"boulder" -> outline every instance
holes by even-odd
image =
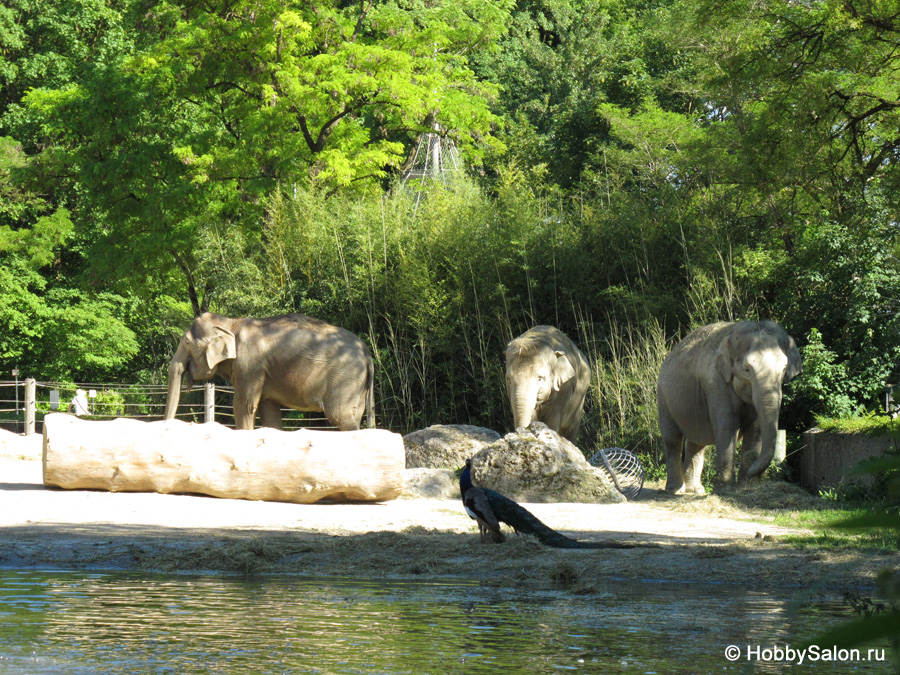
[[[456,499],[460,499],[459,480],[455,470],[447,469],[416,468],[404,470],[404,486],[400,498]]]
[[[474,485],[495,490],[516,501],[533,502],[621,503],[627,500],[616,489],[604,472],[591,466],[576,446],[550,429],[543,422],[534,422],[526,428],[521,428],[479,451],[472,459],[472,477]]]
[[[464,466],[465,462],[483,448],[501,439],[500,434],[490,429],[468,425],[434,425],[427,428],[407,434],[403,439],[406,450],[406,468],[445,468],[458,469]]]

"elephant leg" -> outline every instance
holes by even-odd
[[[560,427],[559,435],[575,444],[580,427],[580,420],[572,424]]]
[[[352,431],[360,429],[360,419],[353,419],[357,416],[351,414],[347,414],[343,411],[326,411],[325,413],[326,417],[331,425],[342,431]]]
[[[747,480],[749,467],[759,458],[762,448],[762,441],[760,425],[758,420],[754,419],[743,431],[743,437],[741,442],[740,461],[739,482],[743,482]]]
[[[706,492],[702,484],[702,473],[705,460],[705,446],[691,442],[687,442],[685,450],[683,463],[684,483],[682,494],[690,494],[704,496]]]
[[[241,376],[234,372],[233,381],[235,391],[234,404],[235,428],[241,430],[253,430],[257,409],[260,403],[263,386],[262,378],[249,379]]]
[[[565,421],[561,423],[559,434],[570,441],[575,445],[583,415],[583,402],[570,414]]]
[[[675,494],[684,494],[685,480],[682,461],[682,452],[683,438],[681,434],[673,436],[664,437],[664,441],[666,456],[667,479],[665,491]]]
[[[365,391],[360,394],[351,396],[345,394],[328,396],[323,402],[323,411],[330,424],[343,431],[359,430],[365,406]]]
[[[283,429],[282,423],[281,406],[278,402],[268,399],[262,399],[259,404],[258,409],[260,420],[260,426],[263,426],[276,429]]]
[[[715,482],[716,486],[728,486],[734,484],[734,469],[735,449],[737,444],[739,429],[739,421],[732,415],[724,415],[718,422],[715,429],[716,451],[716,473]]]
[[[665,491],[673,494],[684,494],[685,480],[682,461],[684,436],[680,428],[670,414],[666,405],[660,400],[658,407],[658,421],[666,456],[666,468],[667,478]]]
[[[536,419],[542,422],[558,434],[568,438],[564,432],[564,428],[561,411],[555,406],[546,406],[537,415]]]

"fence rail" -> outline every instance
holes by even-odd
[[[12,381],[0,381],[0,428],[28,435],[42,432],[43,416],[52,412],[74,412],[74,399],[78,390],[83,390],[87,399],[87,413],[79,415],[87,419],[106,420],[122,417],[148,421],[163,420],[168,388],[164,385],[144,384],[38,382],[32,379]],[[176,412],[175,418],[197,423],[218,422],[234,428],[233,401],[234,392],[233,387],[207,383],[190,391],[183,391]],[[285,430],[313,427],[318,429],[333,428],[322,413],[311,413],[282,408],[282,423]]]

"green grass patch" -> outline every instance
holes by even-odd
[[[810,535],[787,535],[780,541],[803,548],[878,550],[893,552],[900,550],[897,530],[890,527],[857,527],[844,524],[848,521],[868,516],[872,511],[862,508],[839,508],[835,508],[782,512],[774,514],[774,524],[785,527],[812,530]]]
[[[836,433],[861,434],[873,436],[892,436],[900,438],[900,417],[895,419],[885,415],[870,414],[859,417],[843,418],[832,418],[816,417],[816,425],[825,432]]]

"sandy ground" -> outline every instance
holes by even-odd
[[[13,568],[174,570],[411,578],[463,578],[507,584],[558,583],[576,592],[588,592],[603,579],[646,579],[695,583],[734,583],[762,588],[791,587],[832,592],[872,585],[878,570],[898,564],[897,556],[853,551],[809,551],[784,542],[785,536],[803,531],[781,528],[712,497],[701,499],[674,498],[650,488],[637,501],[613,505],[561,504],[524,505],[548,525],[577,539],[635,544],[629,549],[571,550],[550,549],[527,537],[510,536],[505,544],[480,544],[476,526],[465,514],[458,499],[402,499],[378,504],[324,504],[304,505],[217,499],[203,496],[63,490],[43,487],[38,438],[0,454],[0,567]]]

